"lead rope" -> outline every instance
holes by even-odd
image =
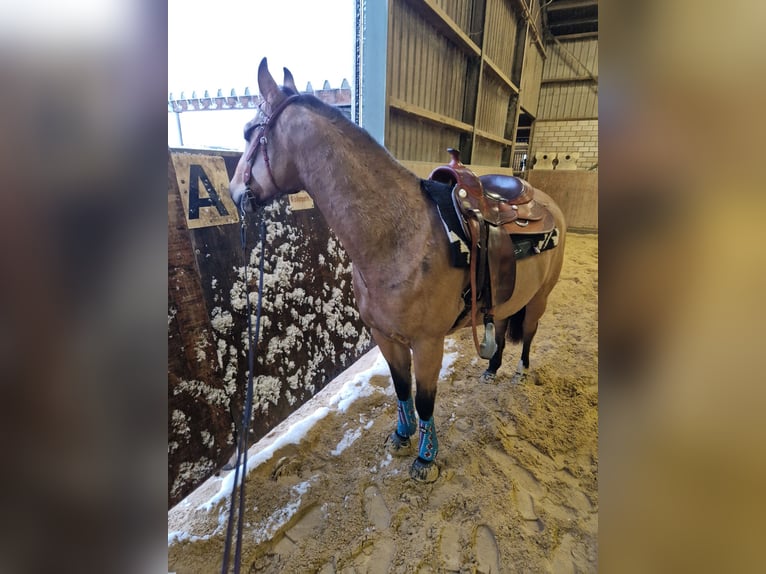
[[[235,574],[239,574],[240,570],[245,506],[245,478],[247,471],[247,438],[252,410],[253,390],[254,351],[259,339],[262,304],[264,270],[265,224],[265,219],[261,211],[259,226],[259,244],[260,250],[258,296],[256,311],[255,340],[253,335],[250,300],[246,289],[246,302],[248,345],[248,379],[245,403],[240,435],[238,438],[236,467],[230,500],[230,504],[223,559],[222,574],[228,574],[235,513],[237,517],[237,533],[233,567]],[[249,282],[249,259],[246,247],[246,217],[243,209],[241,215],[241,244],[244,262],[245,276],[245,287]],[[234,509],[238,486],[239,484],[238,508]],[[240,480],[240,469],[242,469],[242,475]]]

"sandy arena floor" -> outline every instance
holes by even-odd
[[[504,363],[493,386],[477,382],[486,364],[477,358],[468,329],[447,340],[446,352],[457,352],[448,375],[440,382],[435,413],[441,475],[433,485],[418,484],[408,477],[412,458],[391,458],[383,444],[396,421],[396,400],[389,377],[374,375],[369,382],[380,390],[357,400],[343,413],[333,412],[319,421],[298,444],[287,445],[248,475],[243,572],[397,573],[476,572],[538,572],[573,573],[597,571],[598,545],[598,456],[597,235],[569,234],[565,265],[531,349],[531,373],[521,385],[510,383],[521,347],[507,345]],[[228,502],[224,501],[209,513],[209,518],[188,528],[188,536],[169,545],[169,572],[180,574],[220,573],[224,541],[221,524]],[[169,530],[180,528],[169,521]]]

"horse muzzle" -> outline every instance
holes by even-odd
[[[243,213],[253,213],[263,203],[258,200],[254,192],[248,188],[243,188],[230,191],[232,199],[239,210]]]

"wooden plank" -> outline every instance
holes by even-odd
[[[475,134],[485,139],[498,143],[505,145],[512,145],[513,141],[505,138],[477,128],[474,131]]]
[[[511,80],[510,78],[503,73],[494,61],[490,58],[485,56],[483,61],[494,75],[504,83],[513,91],[518,94],[520,90]]]
[[[541,80],[541,84],[554,84],[577,83],[598,83],[598,76],[589,77],[591,76],[571,76],[569,77],[555,77],[543,79]]]
[[[599,120],[598,116],[590,116],[588,117],[570,117],[552,118],[548,117],[537,119],[536,122],[541,122],[543,123],[551,121],[561,122],[566,121],[574,121],[595,120]]]
[[[184,207],[187,224],[190,229],[235,223],[239,223],[239,213],[228,192],[229,179],[224,162],[222,157],[208,155],[187,153],[176,153],[171,156],[177,178],[177,185]]]
[[[560,40],[564,40],[587,39],[598,39],[598,31],[594,31],[592,32],[587,32],[567,34],[563,34],[556,36]]]
[[[434,65],[434,70],[437,80],[435,83],[436,100],[434,104],[434,111],[438,114],[450,115],[449,107],[445,104],[444,91],[443,86],[446,85],[444,73],[444,62],[446,58],[444,56],[444,51],[440,45],[436,42],[436,61]]]
[[[194,487],[197,483],[184,484],[178,480],[183,464],[205,458],[217,460],[220,466],[225,462],[229,449],[227,439],[230,435],[231,414],[226,406],[202,400],[183,393],[183,389],[191,381],[200,381],[214,392],[225,394],[223,375],[217,361],[200,361],[199,356],[216,357],[216,344],[196,259],[191,235],[186,223],[185,209],[178,191],[177,177],[173,164],[169,160],[168,167],[168,401],[169,418],[183,416],[190,433],[208,432],[212,443],[204,444],[196,440],[180,440],[175,434],[175,428],[171,426],[168,443],[175,445],[168,457],[169,488],[168,497],[169,506],[174,504]],[[194,478],[200,482],[213,474],[215,468],[211,467]]]
[[[520,104],[536,113],[537,111],[539,96],[539,80],[542,73],[543,62],[541,56],[540,51],[534,48],[530,40],[528,41],[525,48],[524,65],[522,75],[520,97]]]
[[[422,119],[430,121],[439,124],[448,126],[464,132],[469,132],[473,129],[471,125],[443,115],[397,99],[392,98],[389,106],[404,113],[416,116]]]
[[[504,0],[495,0],[495,5],[494,16],[488,23],[488,27],[492,32],[495,39],[492,45],[491,59],[504,74],[510,74],[513,66],[513,53],[516,43],[517,25],[517,21],[521,18],[520,14],[513,10],[511,4]]]
[[[402,34],[400,20],[392,13],[389,26],[388,63],[388,85],[387,92],[397,97],[401,97],[401,68],[399,65],[401,58]]]
[[[475,148],[476,155],[472,162],[484,165],[500,166],[502,158],[502,151],[505,145],[488,139],[477,138],[477,144]]]
[[[405,43],[406,49],[405,54],[405,58],[401,63],[406,71],[405,90],[404,97],[406,101],[414,103],[414,84],[417,79],[417,72],[414,67],[414,51],[415,35],[411,25],[414,19],[403,13],[400,15],[403,19],[403,29],[405,36]]]
[[[437,91],[433,77],[434,73],[434,63],[432,45],[431,41],[433,34],[425,34],[422,40],[423,44],[423,54],[424,69],[422,73],[424,89],[424,108],[437,112],[439,111],[436,106],[434,92]]]
[[[591,17],[585,17],[573,19],[568,19],[561,22],[557,22],[549,23],[549,27],[552,31],[557,28],[568,27],[566,26],[575,25],[593,24],[598,25],[598,17],[589,16]]]
[[[577,112],[578,116],[583,116],[586,114],[589,101],[590,100],[589,93],[590,90],[583,90],[581,86],[578,91],[579,91],[579,100],[580,100]]]
[[[581,8],[598,7],[598,0],[556,0],[558,1],[546,4],[546,8],[548,12]]]
[[[403,0],[410,6],[424,17],[426,21],[443,34],[451,41],[465,51],[476,56],[480,56],[481,50],[463,31],[453,19],[441,8],[432,0]]]
[[[589,48],[586,60],[586,63],[591,71],[592,75],[597,78],[598,76],[598,46],[599,44],[597,40],[591,40],[583,43],[588,45]]]

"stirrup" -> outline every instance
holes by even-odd
[[[495,340],[495,326],[491,319],[488,320],[485,316],[485,328],[484,339],[480,345],[479,352],[481,358],[487,360],[491,359],[497,351],[497,344]]]

